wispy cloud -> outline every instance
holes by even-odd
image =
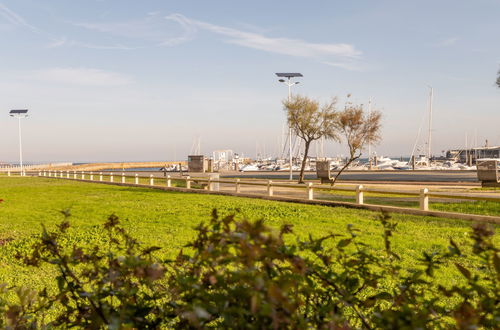
[[[6,6],[0,3],[0,17],[4,18],[5,21],[12,26],[26,29],[36,34],[43,36],[49,41],[47,45],[48,48],[55,48],[64,46],[108,50],[124,50],[135,49],[139,47],[131,47],[120,44],[98,44],[90,43],[69,39],[65,37],[58,37],[51,33],[37,27],[27,22],[27,20]]]
[[[28,29],[33,32],[41,34],[43,34],[43,31],[34,26],[30,24],[23,18],[19,15],[4,5],[0,3],[0,16],[1,16],[8,22],[13,25],[23,27]]]
[[[174,46],[188,41],[193,39],[196,29],[191,25],[182,20],[172,17],[171,21],[177,22],[177,26],[173,26],[157,12],[151,12],[145,18],[141,19],[122,22],[79,22],[73,23],[73,25],[90,30],[107,34],[116,37],[127,38],[129,42],[133,39],[149,42],[156,46]],[[181,27],[181,32],[177,31],[179,26]],[[137,48],[135,46],[127,48]]]
[[[130,84],[134,82],[131,77],[118,73],[90,68],[77,68],[67,67],[65,68],[51,68],[39,70],[31,72],[27,76],[32,79],[55,83],[92,86],[121,86]]]
[[[25,28],[35,33],[43,35],[49,39],[48,48],[66,47],[77,47],[106,50],[130,50],[156,46],[175,46],[192,40],[198,31],[206,31],[223,37],[223,42],[243,47],[260,50],[265,52],[312,59],[324,64],[348,70],[361,70],[359,63],[363,53],[350,43],[320,43],[285,37],[271,37],[265,34],[264,30],[251,32],[192,19],[180,14],[172,14],[164,17],[158,12],[150,12],[143,18],[129,21],[117,22],[73,22],[72,25],[109,36],[117,42],[105,42],[101,44],[92,42],[87,42],[80,38],[74,39],[61,36],[57,37],[29,23],[22,17],[0,3],[0,14],[9,24]],[[457,38],[447,40],[447,44],[453,44]],[[173,21],[177,25],[171,25]]]
[[[437,47],[447,47],[451,46],[455,44],[459,41],[459,38],[457,37],[451,37],[440,41],[437,43],[436,44]]]
[[[93,22],[83,22],[73,23],[75,26],[121,38],[127,38],[130,42],[134,39],[151,42],[156,46],[175,46],[189,41],[195,38],[196,32],[205,31],[224,37],[224,42],[243,47],[255,49],[267,52],[281,54],[290,56],[310,58],[329,65],[349,70],[361,70],[356,63],[361,57],[362,53],[351,44],[345,43],[314,43],[299,39],[280,37],[270,37],[261,32],[250,32],[192,19],[180,14],[173,14],[163,17],[157,12],[151,12],[146,18],[131,21],[99,23]],[[174,28],[170,25],[165,25],[166,20],[177,23],[181,28],[180,34],[172,36]],[[123,48],[135,48],[129,46]],[[157,19],[162,18],[163,22]]]
[[[323,58],[329,56],[333,56],[343,58],[359,58],[362,53],[351,44],[343,43],[313,43],[298,39],[294,39],[281,37],[277,38],[269,37],[259,33],[249,32],[196,20],[190,19],[180,14],[173,14],[165,17],[168,19],[178,22],[182,22],[184,26],[191,26],[225,36],[230,38],[224,41],[244,47],[252,48],[264,51],[294,56],[314,58]]]

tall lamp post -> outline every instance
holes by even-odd
[[[21,109],[17,110],[11,110],[9,113],[11,117],[18,118],[19,141],[19,151],[21,177],[24,173],[23,169],[22,150],[21,126],[21,119],[28,117],[28,110],[26,109]]]
[[[291,87],[297,84],[299,84],[299,82],[292,82],[291,79],[294,78],[298,77],[302,77],[304,76],[300,73],[276,73],[276,76],[280,77],[279,82],[283,83],[288,86],[288,100],[290,103],[291,97]],[[293,161],[292,148],[292,129],[290,125],[289,128],[289,142],[288,140],[289,146],[289,170],[290,178],[289,176],[290,181],[293,180],[293,174],[292,165]],[[287,80],[286,80],[282,78],[287,78]]]

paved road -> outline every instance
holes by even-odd
[[[476,171],[399,171],[391,171],[363,172],[348,172],[341,174],[340,179],[342,181],[379,181],[402,182],[463,182],[478,183]],[[224,174],[221,176],[225,177],[248,178],[277,179],[288,179],[289,177],[288,173],[272,172],[245,172],[247,173]],[[304,176],[308,179],[316,179],[316,173],[309,173]],[[299,176],[294,174],[294,178]]]
[[[412,183],[410,182],[433,183],[431,182],[478,184],[477,175],[475,171],[387,171],[353,171],[343,173],[340,178],[341,181],[376,182],[397,182],[401,183],[405,182]],[[221,178],[253,178],[260,179],[287,180],[290,176],[285,172],[228,172],[220,174]],[[163,177],[165,173],[156,171],[135,171],[126,171],[126,175],[133,175],[138,172],[140,176],[147,177],[151,174],[156,177]],[[306,179],[311,180],[317,178],[315,173],[306,173]],[[200,175],[192,172],[191,177],[202,176],[207,176],[207,174]],[[167,173],[173,177],[181,175],[178,173]],[[114,175],[120,175],[122,171],[117,171]],[[294,179],[298,178],[298,173],[294,173]]]

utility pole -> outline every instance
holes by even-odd
[[[24,174],[23,165],[22,148],[21,119],[28,117],[28,110],[26,109],[22,109],[18,110],[12,110],[9,112],[10,116],[18,119],[18,123],[19,141],[19,149],[20,169],[20,175],[23,176]]]
[[[432,152],[431,148],[432,140],[432,121],[433,101],[433,87],[429,86],[430,90],[429,107],[429,123],[428,142],[428,155],[429,163],[430,165],[431,152]]]
[[[300,73],[277,73],[275,74],[279,77],[287,78],[287,82],[283,79],[279,79],[279,82],[281,82],[288,86],[288,102],[292,101],[291,100],[291,86],[298,84],[300,83],[298,82],[291,82],[291,78],[296,77],[300,77],[304,76]],[[292,138],[292,128],[289,124],[289,137],[288,141],[289,145],[289,180],[292,181],[293,179],[293,172],[292,168],[293,162]]]

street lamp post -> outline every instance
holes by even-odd
[[[290,103],[291,97],[291,87],[297,84],[299,84],[299,82],[293,82],[292,83],[291,78],[298,77],[302,77],[304,76],[300,73],[276,73],[276,77],[277,76],[281,78],[287,78],[287,80],[283,79],[279,79],[279,82],[283,83],[288,86],[288,100]],[[293,158],[292,152],[293,154],[292,147],[292,128],[289,124],[289,142],[288,140],[289,146],[289,181],[293,180],[293,172],[292,168]]]
[[[21,119],[24,118],[28,117],[28,110],[26,109],[20,109],[18,110],[11,110],[9,113],[11,117],[18,118],[18,122],[19,140],[19,148],[20,168],[20,175],[23,176],[24,174],[23,168],[22,149],[22,145],[21,124]]]

